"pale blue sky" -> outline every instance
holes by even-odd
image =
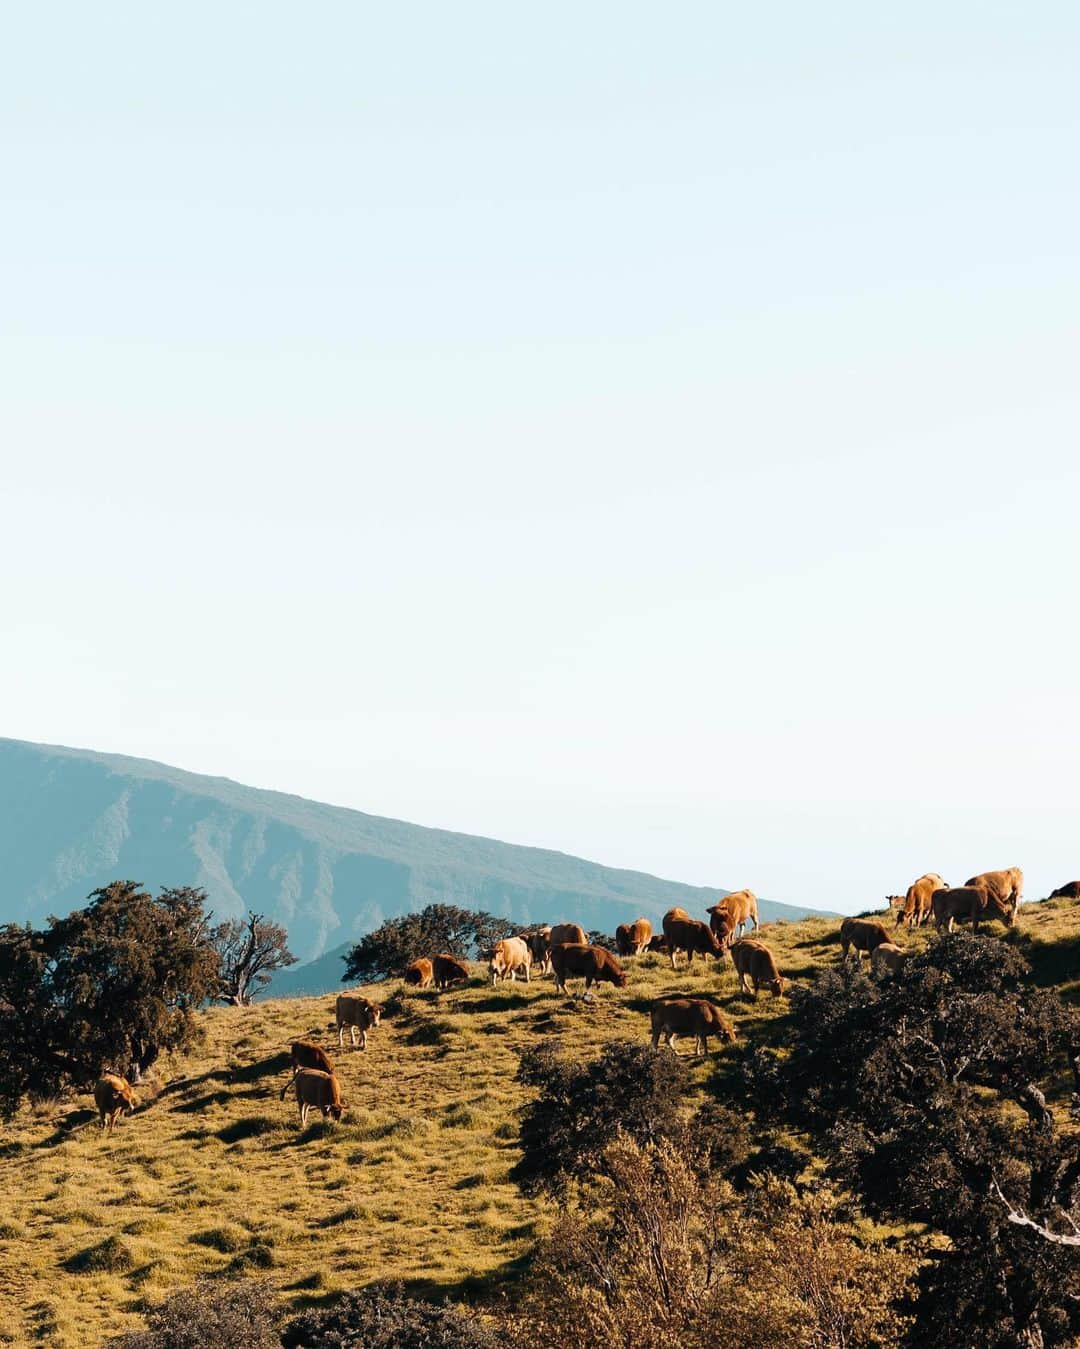
[[[956,882],[980,868],[1023,864],[1031,897],[1080,874],[1077,603],[1080,14],[1065,4],[1015,5],[323,5],[41,6],[11,13],[0,53],[0,317],[4,735],[132,753],[370,810],[786,899],[859,909],[932,867]]]

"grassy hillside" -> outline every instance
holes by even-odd
[[[150,887],[196,885],[207,889],[211,909],[220,917],[238,916],[251,906],[287,927],[291,949],[304,962],[378,927],[386,919],[439,901],[488,911],[524,925],[570,914],[587,928],[608,931],[643,914],[654,919],[676,904],[698,911],[726,891],[694,887],[545,850],[410,824],[129,757],[0,739],[0,854],[7,862],[0,920],[41,924],[50,912],[61,916],[82,905],[91,890],[117,879],[135,879]],[[798,918],[814,910],[761,901],[764,918]],[[298,989],[321,973],[319,968],[283,977],[281,989]],[[326,992],[340,981],[341,964],[332,960]]]
[[[516,1113],[525,1093],[514,1081],[518,1051],[548,1036],[574,1055],[590,1055],[611,1039],[647,1039],[652,998],[679,990],[714,995],[736,1023],[741,1043],[782,1042],[788,1005],[764,994],[756,1003],[740,996],[730,964],[672,971],[662,957],[631,960],[627,989],[602,988],[593,1004],[556,994],[551,980],[491,989],[478,966],[470,986],[443,994],[405,990],[396,981],[368,991],[394,1011],[371,1036],[368,1051],[339,1052],[330,1044],[333,997],[273,1000],[248,1009],[216,1009],[205,1013],[205,1039],[198,1051],[162,1064],[138,1111],[102,1139],[88,1097],[25,1109],[4,1132],[0,1156],[0,1186],[7,1200],[0,1224],[1,1335],[8,1343],[92,1347],[117,1330],[140,1325],[139,1309],[199,1276],[238,1270],[267,1273],[292,1308],[310,1305],[351,1287],[394,1276],[420,1289],[471,1296],[512,1277],[551,1215],[544,1203],[523,1200],[507,1175],[516,1158]],[[1057,900],[1023,909],[1018,940],[1041,982],[1060,983],[1071,1000],[1080,999],[1080,904]],[[287,1044],[301,1034],[322,1040],[337,1063],[349,1109],[343,1122],[300,1129],[295,1103],[277,1099],[287,1079]],[[786,975],[798,981],[839,956],[836,921],[814,919],[768,925],[764,934]],[[737,1045],[692,1067],[700,1090],[720,1089],[740,1049]],[[933,939],[923,931],[909,938],[914,947]]]

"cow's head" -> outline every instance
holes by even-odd
[[[611,975],[612,982],[620,988],[625,988],[627,984],[627,976],[625,972],[621,970],[612,970]]]
[[[331,1117],[336,1121],[340,1121],[344,1112],[345,1104],[345,1100],[340,1100],[326,1107],[324,1113],[327,1117]]]
[[[779,976],[775,979],[769,981],[769,987],[772,992],[774,997],[780,997],[784,996],[787,984],[787,980]]]
[[[377,1027],[380,1023],[381,1018],[383,1011],[382,1005],[369,1003],[369,1008],[372,1026]]]

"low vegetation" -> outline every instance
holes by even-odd
[[[491,985],[479,965],[470,984],[442,993],[407,988],[396,978],[359,989],[386,1009],[366,1051],[336,1051],[333,995],[192,1012],[199,1042],[166,1047],[144,1075],[138,1108],[104,1138],[89,1097],[61,1086],[57,1094],[23,1102],[0,1139],[0,1184],[7,1199],[0,1235],[0,1343],[91,1347],[123,1334],[130,1349],[186,1347],[193,1317],[205,1333],[213,1298],[245,1329],[244,1344],[380,1344],[373,1327],[395,1326],[393,1344],[449,1345],[524,1344],[702,1345],[731,1344],[884,1345],[929,1335],[919,1301],[964,1253],[962,1234],[943,1211],[907,1205],[879,1177],[895,1149],[897,1178],[920,1135],[916,1116],[885,1128],[889,1095],[910,1089],[859,1035],[889,1032],[905,1014],[900,981],[936,966],[913,961],[900,979],[834,973],[840,964],[838,923],[815,918],[762,931],[792,989],[791,998],[741,996],[730,960],[673,970],[660,954],[629,959],[627,988],[603,987],[591,1001],[557,994],[551,979]],[[984,1015],[998,1001],[1026,1025],[1009,1053],[1041,1054],[1029,1079],[1042,1095],[1064,1163],[1049,1207],[1031,1188],[1047,1149],[1025,1103],[987,1077],[936,1069],[929,1049],[919,1065],[950,1112],[957,1092],[956,1137],[994,1157],[981,1130],[1000,1129],[1010,1142],[1009,1164],[993,1174],[1005,1196],[977,1213],[998,1249],[1029,1252],[1044,1309],[1024,1326],[999,1310],[964,1344],[1066,1344],[1076,1294],[1076,1248],[1019,1225],[1009,1210],[1057,1235],[1069,1233],[1068,1149],[1075,1145],[1068,1029],[1080,991],[1074,954],[1080,941],[1080,904],[1058,900],[1024,908],[1018,929],[939,941],[925,929],[899,937],[910,950],[990,951],[984,970],[955,1032],[1007,1027]],[[650,1003],[674,992],[716,1001],[739,1038],[702,1060],[650,1049]],[[300,1124],[295,1101],[278,1097],[290,1074],[289,1043],[299,1036],[322,1042],[335,1062],[347,1106],[343,1121]],[[911,1011],[934,1045],[951,1054],[955,1036],[919,991]],[[928,1157],[949,1157],[948,1117]],[[960,1270],[957,1306],[970,1305],[972,1282]],[[908,1103],[927,1108],[937,1098],[920,1085]],[[812,1054],[821,1080],[799,1093]],[[1028,1016],[1054,1006],[1041,1031]],[[1000,1036],[986,1062],[1007,1057]],[[1031,990],[1060,990],[1041,1004]],[[815,1018],[832,1041],[813,1039]]]

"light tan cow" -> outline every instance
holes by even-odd
[[[651,922],[645,918],[640,918],[632,923],[619,925],[616,930],[615,937],[617,954],[624,957],[638,956],[648,949],[653,933]]]
[[[904,898],[901,920],[910,928],[920,926],[930,918],[932,911],[932,897],[936,890],[950,888],[938,873],[926,873],[910,885]]]
[[[406,983],[423,989],[431,986],[433,978],[433,965],[430,959],[421,957],[411,963],[404,972],[404,979]]]
[[[724,1042],[733,1042],[736,1038],[736,1031],[720,1010],[710,1000],[693,998],[668,998],[655,1000],[651,1009],[652,1046],[655,1050],[663,1040],[677,1055],[674,1042],[678,1035],[693,1035],[695,1039],[695,1054],[704,1058],[707,1053],[707,1039],[711,1034]]]
[[[581,944],[588,944],[588,938],[583,928],[575,923],[563,923],[554,925],[550,930],[549,947],[564,943]]]
[[[729,894],[712,906],[707,911],[710,915],[710,925],[720,940],[726,944],[744,935],[748,923],[752,922],[755,932],[760,925],[758,920],[757,896],[749,889],[743,889]]]
[[[752,939],[742,939],[731,946],[730,951],[740,982],[740,991],[746,993],[750,992],[747,982],[748,978],[753,984],[753,995],[756,999],[760,986],[768,986],[775,997],[783,996],[787,981],[781,977],[772,954],[764,944]]]
[[[871,953],[871,966],[874,972],[880,974],[886,971],[897,973],[902,969],[908,958],[908,953],[899,946],[891,942],[885,942],[877,945]]]
[[[104,1074],[95,1085],[94,1092],[95,1103],[99,1112],[101,1126],[106,1134],[111,1133],[116,1121],[126,1110],[130,1113],[137,1107],[138,1101],[132,1088],[125,1078],[116,1074]]]
[[[297,1070],[292,1079],[282,1090],[280,1099],[284,1100],[289,1088],[295,1086],[296,1100],[300,1111],[301,1127],[306,1126],[309,1111],[313,1108],[319,1110],[324,1117],[340,1120],[345,1108],[345,1102],[341,1096],[338,1080],[334,1074],[314,1069],[303,1068]]]
[[[518,972],[522,973],[526,983],[530,983],[530,973],[533,956],[527,941],[520,937],[500,939],[495,945],[489,963],[492,985],[509,977],[512,983],[515,979]]]
[[[360,1048],[366,1050],[367,1044],[367,1032],[380,1024],[383,1007],[359,995],[346,993],[338,996],[336,1000],[336,1025],[339,1037],[339,1048],[343,1048],[343,1038],[344,1028],[348,1025],[350,1032],[350,1045],[355,1048],[357,1043],[357,1030],[360,1034]]]

